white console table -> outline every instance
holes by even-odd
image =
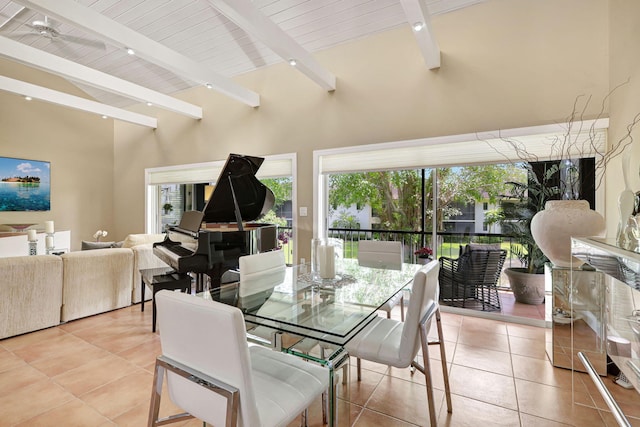
[[[3,236],[0,233],[0,257],[11,257],[29,255],[29,249],[27,237],[27,233],[26,233],[16,235],[15,232],[8,236]],[[71,233],[68,231],[58,231],[54,233],[54,246],[56,251],[63,252],[69,252],[71,245]],[[45,241],[46,234],[43,232],[37,232],[37,254],[42,255],[46,254]]]

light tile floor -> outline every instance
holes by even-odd
[[[56,327],[0,341],[0,426],[145,426],[147,419],[154,361],[161,351],[159,335],[151,333],[151,309],[141,313],[139,305],[75,321]],[[571,371],[552,367],[545,353],[545,344],[552,337],[548,329],[443,312],[442,316],[453,399],[453,413],[448,415],[444,403],[443,382],[437,347],[432,347],[432,370],[439,409],[439,426],[615,426],[614,421],[585,374],[577,374],[576,401],[597,405],[598,409],[572,404]],[[428,426],[428,413],[423,375],[417,373],[412,376],[408,369],[397,369],[363,361],[363,380],[357,383],[352,366],[349,409],[354,426]],[[637,392],[624,390],[605,379],[620,401],[638,402]],[[310,426],[321,426],[319,403],[310,409]],[[165,396],[161,410],[161,416],[177,410]],[[172,424],[179,426],[202,426],[198,420]],[[633,425],[640,425],[639,419],[632,419]]]
[[[499,291],[499,293],[501,304],[501,313],[505,315],[523,317],[538,320],[551,320],[551,309],[550,305],[551,299],[551,295],[548,296],[542,304],[536,305],[523,304],[516,302],[513,293],[509,291]]]

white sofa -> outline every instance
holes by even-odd
[[[39,256],[22,256],[6,258],[0,258],[0,339],[60,324],[61,316],[63,277],[63,263],[60,257],[52,255],[43,255]]]
[[[140,288],[142,285],[140,270],[144,269],[164,267],[168,267],[166,264],[153,254],[153,243],[164,241],[165,234],[131,234],[124,240],[122,248],[130,248],[133,252],[134,258],[132,284],[132,303],[137,303],[141,301],[141,292]],[[145,294],[145,300],[150,300],[153,296],[150,288],[146,285]]]
[[[140,269],[166,267],[164,263],[153,254],[152,243],[164,240],[164,234],[132,234],[127,237],[120,248],[96,249],[64,253],[60,256],[46,255],[0,258],[0,339],[57,325],[64,322],[124,307],[140,301]],[[147,288],[144,299],[152,299],[152,291]]]
[[[133,253],[131,249],[119,248],[72,252],[62,254],[63,270],[62,302],[61,321],[64,322],[131,305],[133,258]]]

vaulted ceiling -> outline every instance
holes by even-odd
[[[79,108],[72,99],[59,102],[57,93],[0,75],[0,90],[40,97],[45,100],[126,120],[127,113],[122,108],[138,102],[145,102],[199,119],[202,113],[199,107],[173,98],[170,94],[196,86],[206,86],[248,105],[260,105],[260,95],[237,84],[231,77],[286,60],[323,90],[335,90],[336,76],[315,59],[313,53],[349,41],[402,26],[411,26],[425,61],[425,68],[439,68],[440,60],[438,42],[430,23],[430,17],[475,4],[485,0],[66,0],[0,0],[0,56],[48,71],[68,79],[92,96],[97,102]]]

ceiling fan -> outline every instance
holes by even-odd
[[[59,29],[60,23],[52,19],[45,15],[42,19],[36,19],[29,23],[24,24],[31,29],[31,31],[25,32],[15,32],[4,34],[8,37],[13,38],[19,38],[25,36],[35,36],[48,39],[52,42],[67,42],[96,48],[105,49],[106,47],[102,41],[96,40],[64,34]]]

